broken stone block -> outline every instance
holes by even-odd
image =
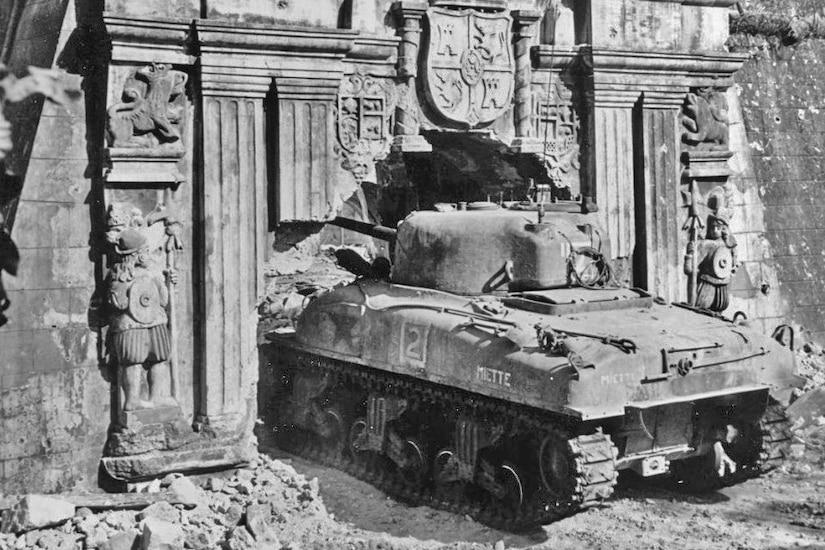
[[[106,513],[103,520],[105,524],[109,526],[116,531],[124,531],[133,527],[135,523],[135,513],[130,511],[117,510]]]
[[[227,547],[231,550],[247,550],[255,546],[255,540],[246,528],[242,526],[234,528],[227,540]]]
[[[161,501],[150,505],[141,511],[138,515],[138,520],[141,521],[147,518],[151,517],[175,523],[180,521],[180,511],[170,504],[171,503]]]
[[[137,532],[132,531],[118,533],[109,538],[100,548],[100,550],[133,550],[137,536]]]
[[[51,550],[75,550],[77,541],[81,538],[78,534],[66,533],[53,529],[28,534],[36,534],[35,544],[30,544],[31,548],[36,544],[38,547]],[[30,541],[27,535],[27,543]]]
[[[246,526],[256,540],[260,542],[271,526],[271,506],[262,504],[250,504],[246,509]]]
[[[205,489],[211,491],[215,492],[219,492],[225,487],[226,483],[224,479],[217,477],[212,477],[207,480],[205,484]]]
[[[241,507],[236,504],[232,504],[227,507],[225,514],[225,521],[227,526],[233,526],[237,525],[240,521],[242,517],[243,513]]]
[[[789,406],[786,412],[796,427],[803,428],[815,423],[818,417],[825,415],[825,386],[810,391],[800,397]]]
[[[197,505],[205,500],[203,492],[189,479],[185,477],[181,477],[170,481],[169,490],[181,499],[184,504],[193,505]]]
[[[140,550],[171,550],[182,548],[185,536],[183,530],[178,526],[166,521],[151,517],[143,521]]]
[[[71,503],[59,498],[45,495],[26,495],[18,500],[11,509],[4,511],[2,517],[2,532],[9,533],[18,533],[55,525],[59,524],[73,517],[75,513],[75,506]]]
[[[94,548],[103,547],[110,538],[111,532],[104,527],[94,527],[85,532],[85,548]]]

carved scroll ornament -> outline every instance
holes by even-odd
[[[183,114],[185,109],[184,96],[185,87],[188,77],[186,73],[172,69],[169,64],[153,63],[136,70],[127,80],[124,86],[121,101],[111,106],[107,111],[110,146],[116,148],[133,148],[162,149],[182,152],[183,148],[181,143]]]

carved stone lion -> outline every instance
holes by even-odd
[[[695,93],[688,93],[684,104],[681,121],[684,128],[683,141],[697,149],[708,150],[728,150],[728,119],[726,99],[722,92],[709,88],[698,88]]]
[[[180,71],[172,70],[169,64],[153,63],[135,71],[134,75],[125,83],[122,100],[107,110],[111,147],[139,147],[152,148],[166,144],[177,144],[182,139],[179,125],[185,107],[179,99],[183,95],[188,76]]]

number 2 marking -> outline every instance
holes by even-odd
[[[426,361],[426,351],[428,332],[428,326],[420,325],[404,322],[401,329],[401,362],[407,364],[412,363],[418,366],[423,366]]]

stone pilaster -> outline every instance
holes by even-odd
[[[583,151],[585,171],[585,180],[590,185],[582,185],[583,209],[590,211],[598,210],[597,216],[601,224],[606,230],[611,241],[613,257],[628,258],[632,256],[636,240],[635,227],[633,144],[633,98],[629,95],[600,94],[596,92],[586,128],[589,136]]]
[[[670,301],[683,301],[684,277],[682,270],[682,257],[684,250],[684,233],[681,229],[686,215],[681,194],[679,174],[681,169],[679,161],[680,140],[679,125],[679,110],[683,97],[677,94],[646,94],[642,97],[640,128],[638,132],[636,186],[638,201],[647,206],[637,217],[636,281],[655,296],[661,296]]]
[[[402,152],[428,152],[433,149],[419,133],[419,110],[416,95],[416,80],[418,73],[418,57],[421,35],[421,20],[427,9],[427,3],[419,1],[405,1],[394,4],[394,10],[400,24],[401,41],[397,69],[398,76],[401,80],[400,95],[396,112],[394,150]]]
[[[264,98],[269,84],[252,79],[243,85],[203,75],[202,110],[203,117],[201,167],[202,173],[197,190],[200,197],[201,243],[200,250],[202,341],[199,411],[199,421],[218,431],[235,430],[254,410],[255,384],[257,380],[257,359],[256,338],[257,316],[255,305],[262,288],[261,270],[266,258],[267,240],[266,158],[264,150]]]
[[[255,386],[258,366],[256,344],[257,315],[255,305],[262,290],[262,273],[268,250],[268,227],[273,221],[298,220],[321,220],[331,214],[334,127],[332,122],[336,93],[343,74],[343,59],[354,47],[356,31],[258,26],[239,27],[209,20],[196,20],[193,25],[200,56],[201,149],[198,153],[200,210],[200,341],[199,422],[219,433],[250,433],[255,411]],[[267,144],[265,122],[275,122],[275,142]],[[271,180],[267,178],[267,160],[274,155],[276,172]],[[265,101],[276,116],[265,117]],[[272,219],[266,205],[275,204]]]
[[[278,106],[277,142],[275,146],[279,176],[279,185],[276,193],[277,219],[284,221],[299,219],[325,219],[331,215],[335,182],[335,125],[334,112],[339,83],[339,78],[310,79],[299,77],[276,77],[275,84]]]

